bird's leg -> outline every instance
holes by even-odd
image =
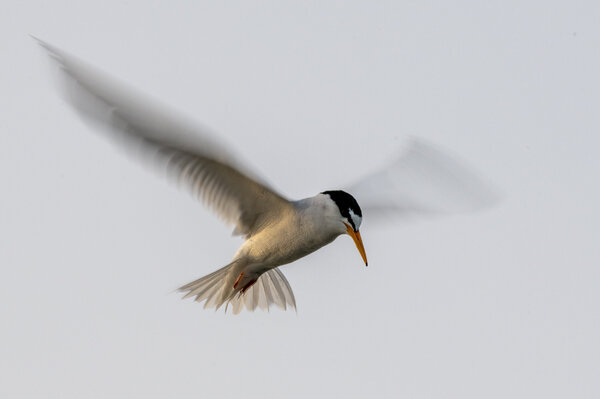
[[[241,289],[241,293],[243,294],[244,293],[251,287],[256,283],[257,279],[253,279],[255,280],[252,280]]]
[[[251,286],[255,284],[258,279],[257,278],[252,276],[252,275],[245,280],[251,279],[247,282],[243,282],[244,276],[244,272],[241,272],[237,279],[236,280],[233,286],[234,289],[237,289],[237,287],[240,283],[244,284],[240,291],[241,294],[244,294]]]
[[[241,279],[243,278],[244,272],[241,272],[237,279],[236,280],[233,286],[234,289],[237,288],[238,285]]]

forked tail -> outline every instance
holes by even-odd
[[[230,264],[206,276],[182,286],[178,290],[186,293],[183,298],[195,297],[195,301],[200,302],[205,301],[204,308],[218,308],[225,304],[227,309],[230,304],[234,314],[238,314],[244,307],[249,311],[253,311],[258,307],[263,310],[269,309],[271,305],[275,305],[285,310],[289,307],[296,309],[294,294],[287,280],[281,271],[277,267],[262,274],[253,285],[245,289],[235,283],[239,270],[235,261]]]

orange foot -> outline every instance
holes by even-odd
[[[257,280],[252,280],[242,288],[241,291],[242,295],[244,293],[251,287],[255,284]]]
[[[246,291],[253,285],[256,283],[257,279],[252,279],[254,280],[251,280],[244,286],[240,290],[242,294]],[[233,286],[233,287],[235,290],[243,278],[244,274],[244,272],[242,272],[238,277],[235,282]]]
[[[238,285],[241,279],[243,278],[244,272],[242,272],[238,277],[235,282],[233,286],[234,289],[237,288]]]

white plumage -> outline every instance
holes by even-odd
[[[74,57],[55,47],[38,40],[60,67],[64,96],[85,119],[104,130],[118,142],[167,173],[169,177],[186,186],[195,197],[199,198],[226,222],[234,226],[234,232],[247,238],[228,265],[208,275],[181,287],[179,291],[186,292],[184,298],[193,297],[207,308],[225,306],[237,313],[244,307],[249,310],[267,309],[272,305],[296,308],[294,295],[288,282],[278,267],[294,261],[328,244],[341,234],[349,234],[354,240],[366,265],[366,257],[359,230],[363,215],[361,208],[352,196],[342,191],[329,191],[298,201],[289,201],[263,182],[201,128],[151,102]],[[414,151],[393,165],[355,184],[357,195],[365,210],[419,211],[423,201],[428,211],[432,206],[417,195],[408,195],[416,177],[421,186],[459,177],[468,182],[469,190],[449,184],[449,190],[441,195],[456,191],[477,207],[490,202],[489,192],[473,175],[446,156],[423,144],[416,144],[423,156],[414,156]]]

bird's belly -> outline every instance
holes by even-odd
[[[307,255],[332,242],[337,236],[337,234],[325,234],[321,231],[309,228],[301,228],[291,231],[288,229],[278,229],[274,228],[253,237],[248,242],[248,254],[253,260],[253,262],[259,263],[265,266],[274,267],[290,263]]]

